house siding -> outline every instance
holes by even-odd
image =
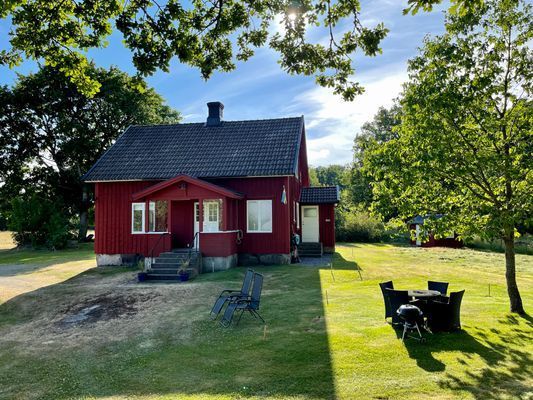
[[[320,240],[322,243],[325,252],[333,252],[335,248],[335,208],[333,204],[320,204],[319,207],[319,230]]]

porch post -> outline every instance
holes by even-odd
[[[203,215],[204,217],[203,208],[203,203],[204,199],[203,198],[199,198],[198,200],[199,212],[199,232],[203,232]]]
[[[228,211],[229,207],[228,202],[229,202],[228,198],[223,197],[222,200],[222,206],[223,204],[222,211],[222,229],[223,231],[227,231],[228,229]]]
[[[171,233],[171,223],[172,219],[171,215],[172,211],[172,202],[171,200],[167,200],[167,227],[166,231],[170,233]]]

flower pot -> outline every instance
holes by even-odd
[[[139,272],[138,275],[138,281],[140,282],[144,282],[145,280],[146,282],[147,276],[146,272]]]
[[[189,272],[183,272],[179,274],[180,278],[180,281],[183,282],[184,282],[189,280]]]

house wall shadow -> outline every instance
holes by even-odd
[[[0,363],[0,385],[8,397],[24,397],[34,392],[48,398],[162,395],[177,396],[184,395],[246,397],[299,397],[313,399],[335,399],[335,389],[322,294],[319,269],[303,267],[296,273],[287,271],[289,267],[261,267],[265,280],[260,312],[267,322],[266,334],[262,323],[246,315],[239,325],[226,329],[209,320],[208,313],[217,293],[224,288],[239,288],[245,269],[241,268],[197,278],[183,293],[188,307],[176,307],[175,313],[167,299],[160,305],[172,311],[153,325],[147,325],[144,333],[141,329],[125,341],[104,340],[114,334],[112,328],[102,337],[89,337],[97,331],[90,330],[77,332],[86,336],[77,344],[70,344],[65,350],[62,344],[73,332],[60,332],[52,342],[28,352],[23,343],[33,340],[39,341],[39,329],[30,332],[30,325],[42,309],[57,305],[57,296],[63,296],[70,301],[69,294],[79,290],[92,291],[92,286],[83,284],[90,278],[95,285],[94,277],[99,271],[89,271],[72,278],[66,284],[48,286],[16,297],[0,306],[0,318],[5,318],[0,328],[0,360],[9,357],[11,363]],[[4,334],[11,328],[28,336],[17,340],[7,340]],[[130,296],[147,290],[146,285],[127,287]],[[121,322],[117,320],[114,329],[120,329],[120,323],[128,324],[128,317]],[[117,288],[113,292],[118,293],[123,289]]]

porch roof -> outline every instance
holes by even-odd
[[[239,199],[244,198],[241,194],[212,183],[186,175],[179,175],[175,177],[156,184],[134,194],[133,197],[133,201],[139,200],[162,190],[168,187],[181,182],[185,182],[216,193],[228,198]]]
[[[300,204],[334,204],[339,203],[340,199],[340,191],[338,186],[330,186],[328,187],[306,187],[302,188],[300,196]]]

